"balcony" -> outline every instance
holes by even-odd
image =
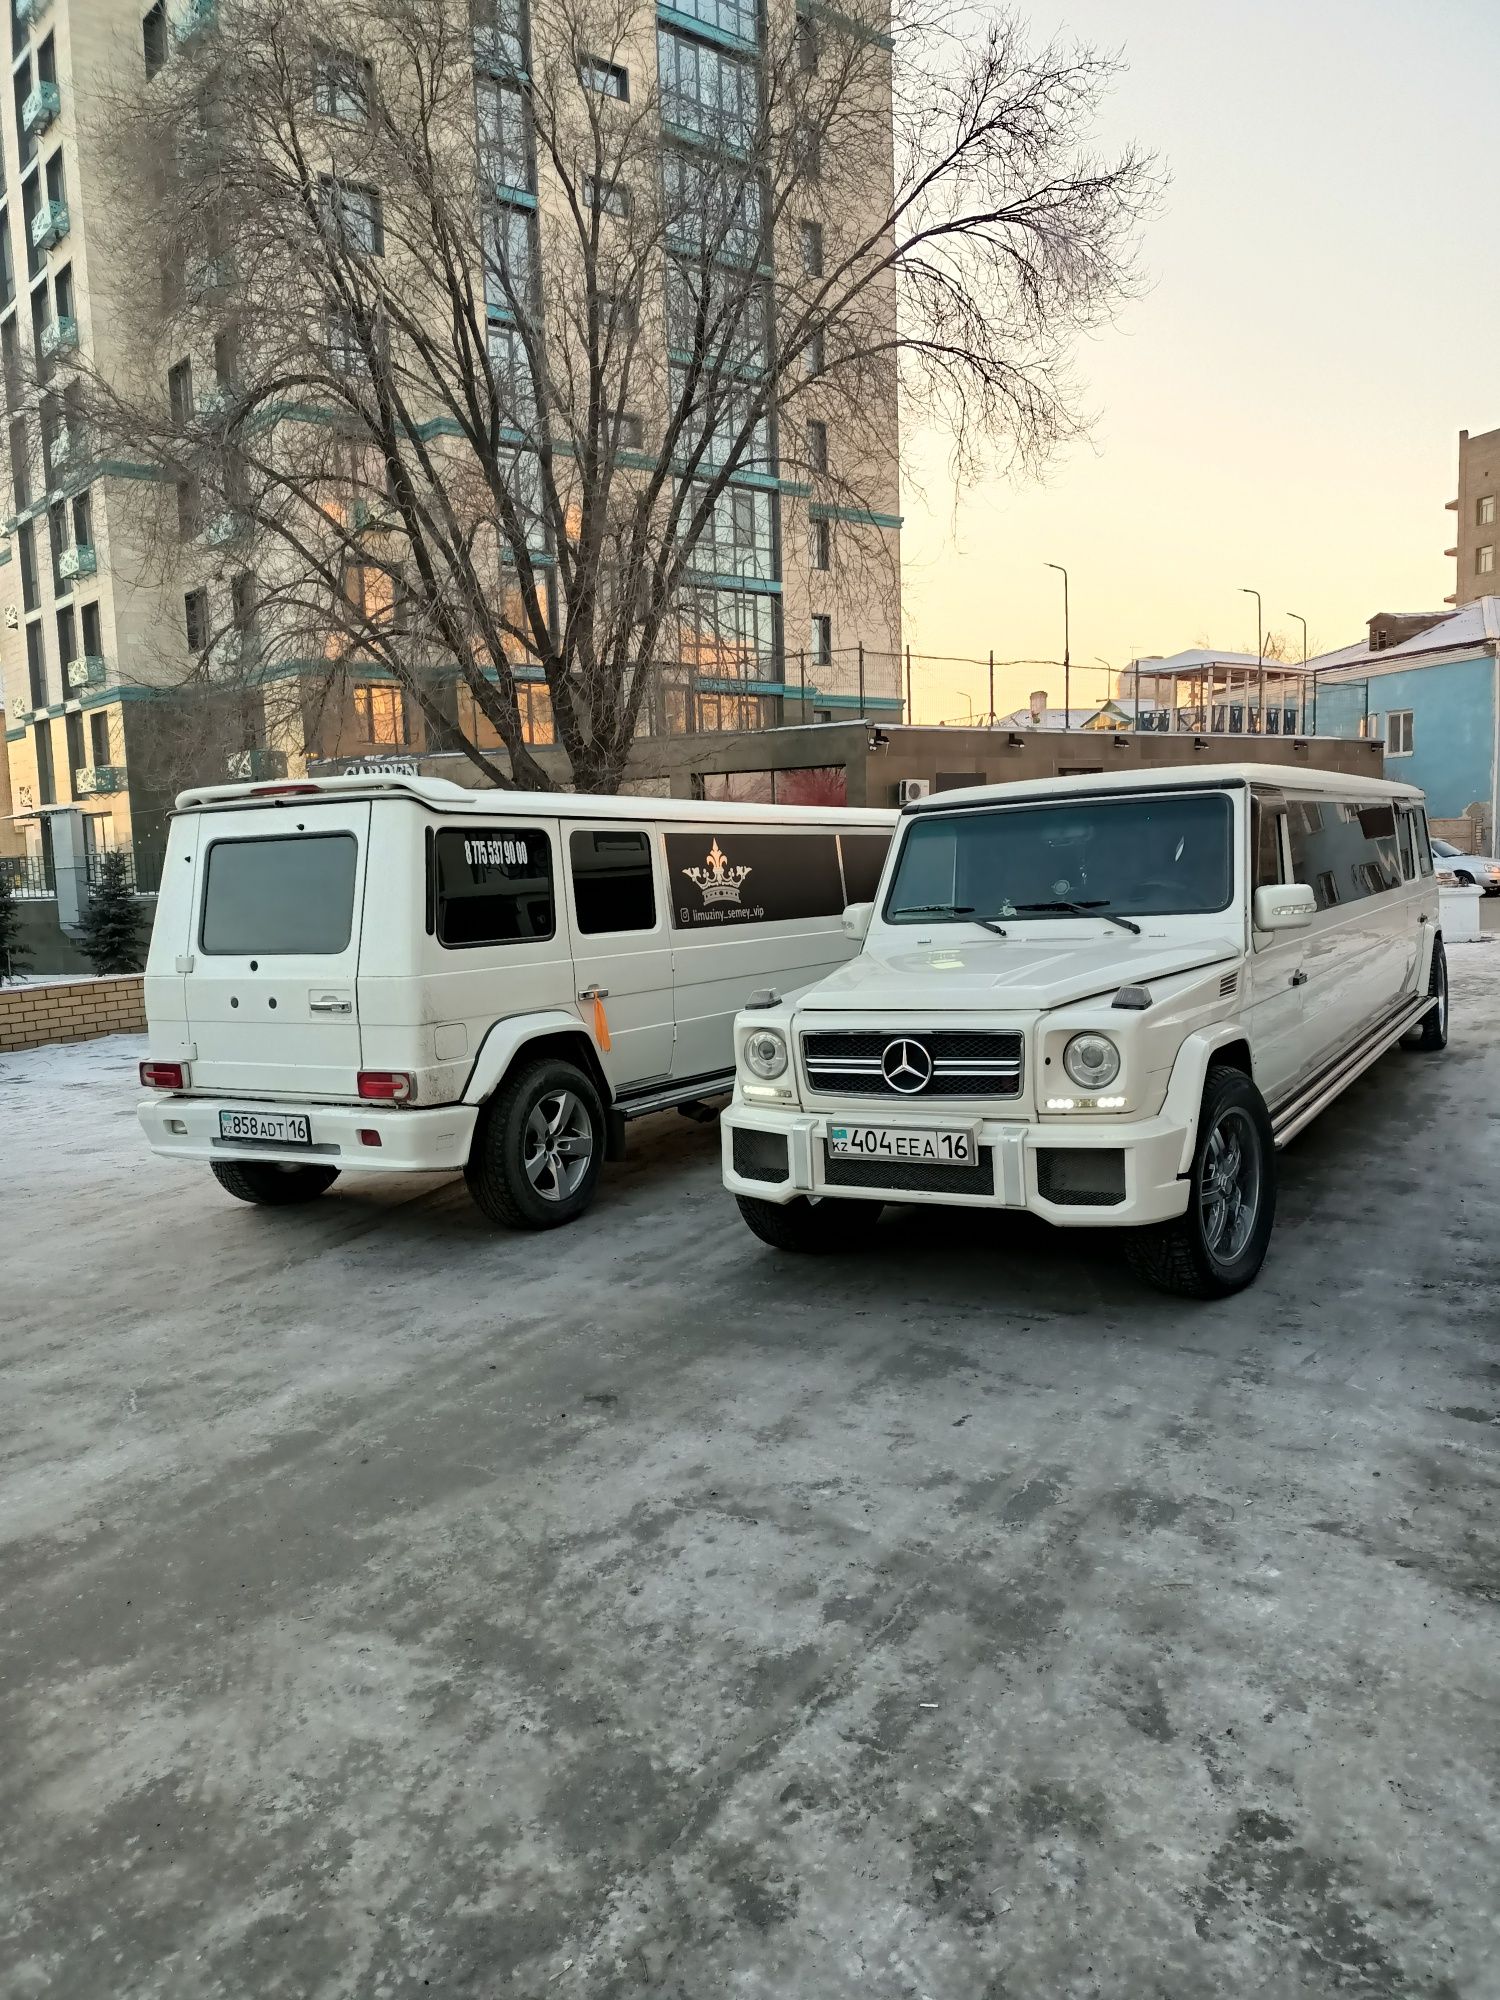
[[[235,392],[228,384],[216,382],[213,386],[203,391],[197,398],[197,414],[200,420],[209,423],[221,422],[233,410],[236,400]]]
[[[76,767],[73,774],[75,795],[100,795],[119,792],[126,788],[126,775],[124,767],[115,764],[95,767]]]
[[[233,279],[233,261],[226,255],[198,260],[189,269],[186,288],[192,300],[199,302],[211,299],[226,290]]]
[[[248,750],[229,754],[226,760],[226,774],[232,781],[256,781],[282,779],[287,776],[287,753],[281,749],[253,748]]]
[[[48,469],[56,475],[74,459],[83,456],[84,444],[82,435],[61,425],[45,446]]]
[[[83,543],[62,552],[58,559],[58,574],[66,583],[97,575],[97,551],[92,544]]]
[[[68,690],[73,694],[104,687],[107,676],[107,666],[104,657],[95,655],[85,655],[68,663],[65,670]]]
[[[244,516],[232,511],[227,511],[216,516],[205,524],[200,539],[208,547],[220,548],[231,545],[243,537],[247,531],[248,524]]]
[[[81,344],[77,318],[70,315],[59,315],[44,327],[41,337],[41,348],[44,359],[54,360],[64,355],[76,352]]]
[[[217,0],[189,0],[175,29],[175,37],[179,44],[185,43],[198,34],[217,25],[218,13]]]
[[[21,115],[22,129],[33,138],[45,132],[59,115],[61,107],[59,86],[55,83],[42,81],[23,100]]]
[[[39,250],[50,248],[67,235],[71,225],[67,201],[46,201],[40,207],[31,224],[30,236],[33,247]]]

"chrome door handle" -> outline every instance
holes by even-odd
[[[324,996],[309,1000],[310,1011],[346,1015],[352,1012],[352,1002],[347,999],[341,999],[335,996]]]
[[[603,987],[598,984],[594,984],[580,991],[577,996],[581,1000],[602,1000],[610,997],[609,989]]]
[[[1305,971],[1299,970],[1291,974],[1290,985],[1294,987],[1300,986],[1307,983],[1308,977]]]

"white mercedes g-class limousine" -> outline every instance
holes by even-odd
[[[172,821],[145,979],[149,1039],[140,1120],[155,1152],[205,1162],[229,1194],[278,1207],[318,1197],[341,1175],[463,1171],[476,1202],[494,1221],[540,1229],[573,1220],[592,1200],[604,1158],[620,1156],[626,1121],[675,1105],[693,1112],[733,1087],[735,1014],[758,989],[816,981],[856,952],[841,920],[847,904],[874,893],[897,816],[891,811],[469,790],[443,780],[372,774],[184,792]]]
[[[1423,795],[1398,784],[1266,764],[1016,783],[937,795],[906,809],[874,901],[844,914],[863,951],[808,992],[751,1006],[736,1022],[737,1082],[722,1128],[724,1177],[752,1231],[787,1251],[849,1246],[874,1224],[885,1201],[1028,1210],[1057,1225],[1124,1228],[1133,1264],[1162,1290],[1207,1299],[1248,1285],[1264,1260],[1274,1217],[1277,1150],[1398,1040],[1436,1051],[1447,1043],[1448,985]]]

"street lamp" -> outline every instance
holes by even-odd
[[[1071,725],[1070,712],[1070,637],[1069,614],[1069,581],[1067,568],[1058,564],[1049,562],[1044,565],[1055,570],[1063,577],[1064,639],[1064,729],[1069,729]]]
[[[1241,594],[1254,595],[1257,603],[1258,661],[1258,717],[1260,733],[1264,734],[1266,725],[1265,702],[1264,633],[1261,593],[1256,589],[1241,586]]]
[[[1304,730],[1306,729],[1306,676],[1308,653],[1308,629],[1307,620],[1300,614],[1288,612],[1285,615],[1296,620],[1302,626],[1302,645],[1301,712],[1299,718]],[[1316,708],[1316,681],[1314,687],[1314,715]]]

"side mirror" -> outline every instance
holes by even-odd
[[[866,902],[849,905],[843,910],[840,921],[844,935],[857,942],[863,942],[867,935],[874,914],[874,904]]]
[[[1314,888],[1303,884],[1264,886],[1255,890],[1253,897],[1253,925],[1257,931],[1272,932],[1302,929],[1309,926],[1317,906]]]

